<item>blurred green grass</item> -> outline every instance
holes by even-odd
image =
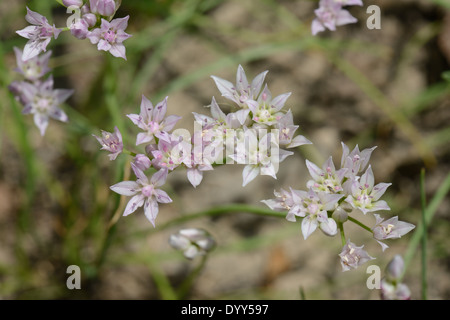
[[[25,5],[60,23],[64,21],[64,9],[54,1],[17,1],[0,24],[0,80],[1,168],[1,183],[11,187],[17,195],[16,204],[10,218],[1,225],[1,232],[10,233],[14,244],[13,257],[0,262],[0,297],[15,299],[64,299],[92,297],[104,269],[129,264],[142,264],[148,267],[150,276],[156,284],[156,291],[148,296],[169,299],[176,299],[176,292],[164,271],[161,261],[182,261],[178,253],[151,251],[147,246],[127,254],[122,252],[131,242],[143,242],[160,231],[147,228],[137,231],[130,229],[133,224],[121,225],[123,219],[111,226],[112,219],[123,207],[120,196],[109,192],[109,185],[123,179],[129,172],[125,156],[109,164],[92,138],[92,134],[99,134],[100,129],[111,131],[116,124],[124,134],[125,142],[132,144],[132,124],[123,116],[138,107],[142,93],[158,102],[166,96],[189,89],[212,74],[236,68],[238,64],[263,64],[266,60],[287,52],[320,55],[326,58],[330,69],[335,67],[372,102],[374,113],[381,112],[381,118],[399,131],[414,151],[414,155],[430,172],[439,167],[441,161],[448,160],[448,154],[443,156],[438,151],[449,143],[449,127],[434,128],[432,132],[424,132],[420,126],[421,114],[449,96],[450,84],[444,80],[407,95],[404,100],[395,102],[371,80],[372,76],[354,64],[344,53],[373,55],[383,61],[392,49],[369,40],[348,38],[330,33],[325,37],[311,37],[309,29],[310,20],[302,21],[285,6],[293,1],[263,0],[254,8],[252,1],[242,1],[243,10],[249,11],[252,21],[266,27],[263,31],[214,21],[214,11],[230,1],[218,0],[123,1],[118,16],[130,15],[129,33],[134,36],[126,41],[127,61],[117,59],[106,53],[85,49],[77,51],[76,39],[65,34],[51,44],[55,57],[52,61],[58,86],[68,86],[84,72],[93,74],[86,92],[80,92],[80,100],[71,99],[65,107],[71,121],[66,125],[51,123],[55,134],[39,139],[31,119],[20,114],[20,106],[6,89],[15,76],[13,70],[14,59],[12,48],[26,43],[11,30],[25,26]],[[185,73],[169,77],[160,83],[154,83],[168,54],[177,49],[178,39],[186,37],[196,39],[214,53],[215,59],[194,70],[187,67]],[[237,240],[213,253],[217,255],[268,248],[285,237],[300,237],[295,226],[290,225],[280,231]],[[404,46],[396,76],[401,82],[403,64],[407,64],[441,29],[440,21],[427,23]],[[76,293],[65,289],[65,267],[73,264],[79,265],[83,271],[83,282],[88,289]],[[403,207],[401,200],[389,193],[392,210],[416,223],[420,220],[420,202],[416,208]],[[211,298],[279,298],[281,293],[248,288],[248,292],[225,293]],[[377,141],[375,124],[350,140],[356,144],[371,146]],[[323,162],[322,154],[314,147],[300,148],[301,155],[318,163]],[[47,212],[48,231],[41,232],[42,223],[36,212]],[[315,293],[305,292],[306,296],[328,298],[324,288]],[[430,234],[429,245],[441,246],[445,238],[434,239]],[[228,47],[221,37],[236,40],[236,47]],[[93,61],[96,70],[83,70],[83,64]],[[408,252],[408,263],[414,260],[415,244]],[[41,274],[35,270],[50,270],[51,276]],[[448,192],[439,193],[440,205]],[[448,217],[439,221],[449,228]],[[71,76],[71,65],[77,68],[75,76]],[[205,208],[202,217],[215,208]],[[181,218],[195,213],[180,212]],[[45,155],[48,148],[52,149],[52,155]],[[12,162],[14,166],[13,174],[9,167]],[[18,178],[11,182],[14,173]]]

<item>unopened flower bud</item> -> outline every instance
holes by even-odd
[[[404,269],[404,262],[401,256],[400,255],[396,255],[388,264],[386,268],[386,278],[391,281],[395,282],[401,279]]]
[[[332,218],[337,222],[338,222],[342,223],[346,221],[347,221],[348,217],[348,212],[345,210],[340,206],[338,206],[334,212],[333,211]]]
[[[83,1],[81,0],[64,0],[62,1],[64,5],[64,6],[68,7],[73,6],[80,8],[83,4]]]
[[[134,163],[140,170],[144,171],[151,167],[151,161],[146,155],[142,154],[137,154],[134,159]]]
[[[97,18],[95,14],[91,13],[87,13],[83,15],[82,18],[87,23],[89,27],[93,27],[95,26],[97,22]]]

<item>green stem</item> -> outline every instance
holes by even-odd
[[[181,299],[186,299],[186,297],[190,288],[191,288],[194,281],[203,269],[206,263],[207,259],[207,255],[201,256],[201,260],[198,266],[187,276],[179,287],[177,292],[178,294],[178,298]]]
[[[342,246],[345,246],[346,242],[345,234],[343,224],[344,223],[340,222],[338,224],[339,231],[340,229],[340,234],[341,238]]]
[[[373,233],[372,229],[359,221],[356,219],[349,216],[348,219],[350,221],[356,224],[366,230],[370,232],[371,233]]]
[[[422,300],[427,300],[427,267],[426,263],[427,249],[426,251],[427,243],[427,234],[426,211],[426,205],[425,182],[425,169],[422,169],[420,179],[421,192],[422,220],[423,229],[422,236],[422,253],[421,257],[422,267]]]

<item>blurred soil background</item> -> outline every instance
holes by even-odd
[[[13,47],[23,48],[25,41],[14,32],[25,27],[25,6],[44,14],[58,26],[64,25],[67,16],[63,7],[50,1],[0,1],[0,45],[2,84],[0,91],[0,299],[166,299],[200,263],[200,259],[188,262],[166,242],[170,234],[187,227],[203,227],[214,236],[218,245],[181,299],[325,299],[379,299],[379,290],[368,290],[366,267],[376,263],[382,270],[395,254],[405,255],[411,247],[412,232],[400,239],[388,241],[389,249],[384,252],[368,233],[347,223],[346,234],[356,245],[362,245],[376,259],[354,271],[342,272],[338,257],[341,247],[339,236],[330,238],[317,231],[305,241],[299,224],[245,212],[236,212],[171,224],[174,219],[232,204],[243,204],[264,208],[260,200],[273,198],[273,189],[285,188],[304,189],[309,176],[305,166],[305,158],[320,165],[331,155],[339,167],[343,141],[352,149],[357,143],[361,149],[377,146],[371,160],[376,182],[392,182],[384,198],[392,208],[383,217],[398,216],[400,220],[418,225],[420,221],[420,170],[426,168],[426,193],[428,201],[432,199],[450,172],[450,85],[441,75],[450,68],[450,11],[446,1],[381,0],[364,2],[364,7],[350,7],[350,12],[360,21],[312,37],[309,32],[317,1],[285,0],[194,1],[168,0],[150,1],[124,0],[116,17],[131,16],[127,32],[134,35],[124,43],[127,48],[127,62],[98,51],[88,40],[80,41],[64,33],[50,44],[55,88],[74,88],[75,93],[64,107],[70,118],[69,125],[52,121],[44,138],[40,136],[30,117],[20,115],[20,107],[12,98],[6,87],[16,77]],[[221,97],[210,75],[215,75],[234,82],[239,63],[243,66],[249,79],[268,69],[266,82],[273,95],[293,92],[287,103],[300,127],[299,132],[315,144],[301,147],[281,165],[276,180],[263,175],[242,188],[242,165],[227,165],[205,173],[203,182],[194,190],[182,169],[169,175],[167,188],[174,203],[160,206],[156,229],[152,227],[141,210],[120,219],[109,229],[110,219],[122,211],[126,202],[111,191],[110,186],[130,176],[126,155],[111,163],[92,135],[102,130],[111,131],[118,125],[129,148],[133,149],[138,129],[124,115],[138,112],[142,93],[155,104],[168,95],[168,113],[184,117],[175,127],[193,130],[193,112],[206,114],[213,95],[224,110],[230,110],[230,103]],[[450,198],[442,197],[428,228],[428,298],[433,299],[450,299]],[[413,299],[420,299],[420,249],[418,245],[403,281],[411,288]],[[81,266],[82,290],[66,289],[67,267],[73,264]],[[381,30],[368,30],[366,9],[371,3],[381,7]],[[369,214],[362,218],[369,226],[376,220]]]

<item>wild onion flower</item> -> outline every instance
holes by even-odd
[[[380,183],[374,186],[374,177],[373,172],[370,165],[365,173],[361,177],[358,181],[354,181],[351,186],[351,194],[346,197],[345,201],[348,202],[353,208],[361,210],[364,213],[382,210],[391,210],[387,203],[383,200],[378,199],[384,194],[386,190],[392,183]]]
[[[27,6],[27,13],[25,17],[26,21],[32,24],[23,29],[15,32],[25,38],[30,40],[26,44],[23,51],[22,60],[25,61],[32,58],[36,56],[41,52],[45,52],[48,45],[53,36],[56,40],[62,30],[56,28],[55,25],[51,26],[48,21],[47,18],[38,13],[31,10]]]
[[[39,56],[35,56],[27,60],[23,60],[23,52],[18,47],[13,47],[16,56],[17,68],[14,70],[23,75],[24,79],[32,82],[41,79],[45,75],[51,70],[48,66],[48,64],[52,51],[50,50],[44,54]]]
[[[252,120],[260,124],[269,125],[274,125],[282,118],[284,114],[281,110],[284,106],[291,93],[282,94],[272,99],[272,96],[267,86],[265,86],[257,101],[253,100],[248,100],[247,103],[248,108],[252,111]]]
[[[66,113],[58,107],[71,96],[74,90],[64,89],[53,89],[53,78],[51,75],[47,80],[34,84],[26,82],[21,83],[22,88],[21,89],[22,98],[25,103],[22,113],[25,114],[34,114],[34,122],[39,129],[42,136],[44,135],[49,122],[49,117],[67,123],[68,119]]]
[[[91,42],[93,44],[97,44],[98,50],[109,51],[113,56],[122,58],[126,60],[126,49],[122,42],[126,40],[132,36],[124,31],[128,25],[129,16],[125,16],[127,17],[114,19],[110,22],[104,19],[101,20],[101,24],[100,28],[96,28],[88,33],[87,37]]]
[[[203,229],[193,228],[183,229],[174,234],[170,235],[169,240],[169,244],[174,248],[183,252],[183,254],[187,259],[191,260],[198,256],[204,256],[214,248],[216,244],[214,239],[208,232]]]
[[[347,271],[352,269],[356,269],[359,266],[375,258],[371,257],[363,248],[364,246],[357,247],[356,245],[349,240],[347,242],[339,255],[341,264],[343,271]]]
[[[236,77],[236,84],[234,85],[229,81],[216,76],[211,76],[220,92],[222,93],[222,96],[236,103],[242,108],[247,108],[247,101],[253,100],[257,99],[261,91],[265,77],[268,72],[269,71],[265,71],[261,73],[254,78],[250,84],[248,81],[245,72],[242,66],[239,64]]]
[[[380,240],[400,238],[407,233],[414,229],[415,227],[414,225],[403,221],[399,221],[397,216],[391,218],[386,220],[382,219],[379,214],[374,214],[376,221],[375,225],[372,229],[374,238],[378,241],[377,242],[382,246],[383,252],[388,246]]]
[[[169,203],[173,201],[164,190],[158,188],[165,184],[169,170],[163,168],[152,175],[150,181],[141,169],[137,168],[133,163],[131,165],[137,178],[137,181],[122,181],[110,187],[110,189],[119,194],[127,196],[132,196],[127,205],[123,214],[125,216],[126,216],[134,212],[140,207],[144,206],[144,212],[146,217],[152,224],[155,228],[155,221],[159,211],[158,203]]]
[[[337,26],[340,26],[352,23],[356,23],[357,19],[350,14],[348,10],[342,9],[342,4],[337,2],[336,0],[320,0],[319,4],[319,8],[315,10],[316,17],[312,23],[312,34],[314,35],[327,29],[335,31]]]
[[[308,192],[299,190],[294,192],[292,192],[294,204],[289,211],[286,217],[288,221],[296,222],[296,217],[303,217],[302,221],[301,228],[304,239],[306,239],[318,228],[329,236],[334,236],[337,232],[337,225],[334,219],[328,217],[328,211],[333,211],[336,209],[338,202],[342,197],[344,195],[335,194],[331,194],[323,192],[316,192],[311,189]]]
[[[342,184],[343,179],[346,172],[348,168],[343,168],[336,170],[333,162],[330,156],[327,161],[323,164],[322,169],[317,166],[313,163],[306,159],[306,165],[309,172],[313,180],[309,180],[307,183],[307,187],[315,191],[322,191],[328,193],[339,193],[343,191]]]
[[[107,132],[102,130],[102,137],[100,137],[93,135],[98,141],[102,147],[101,150],[105,150],[110,152],[109,157],[111,161],[116,159],[119,154],[122,153],[123,149],[123,145],[122,136],[117,126],[114,129],[114,133]]]
[[[376,146],[371,148],[363,149],[365,150],[360,151],[357,144],[354,149],[350,152],[349,148],[342,142],[341,143],[343,150],[341,161],[341,168],[348,168],[344,176],[348,178],[351,183],[359,173],[365,170],[369,162],[372,153],[376,148]]]
[[[154,142],[154,137],[160,137],[161,132],[170,132],[176,124],[182,117],[172,115],[165,117],[167,109],[167,96],[163,101],[159,102],[154,108],[151,102],[144,96],[142,96],[139,115],[135,114],[131,114],[127,115],[136,126],[145,131],[137,134],[136,145]]]

